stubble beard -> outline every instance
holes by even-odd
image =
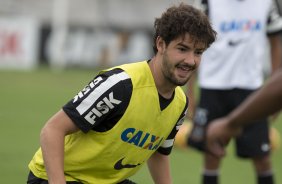
[[[188,82],[191,77],[191,75],[190,75],[185,79],[177,79],[177,78],[173,72],[173,70],[174,70],[176,66],[172,64],[169,63],[171,63],[166,54],[165,53],[163,59],[163,63],[162,72],[163,74],[166,79],[167,80],[174,85],[179,86],[183,86]]]

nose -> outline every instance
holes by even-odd
[[[186,56],[184,62],[191,67],[196,67],[196,60],[197,58],[193,52],[189,52]]]

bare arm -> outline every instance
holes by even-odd
[[[278,70],[281,65],[282,59],[282,49],[280,37],[280,34],[275,34],[277,35],[269,36],[269,37],[271,57],[271,68],[272,74],[277,70]]]
[[[48,180],[50,184],[66,184],[64,173],[64,139],[67,134],[73,133],[79,129],[75,125],[64,112],[65,111],[60,110],[60,111],[56,113],[53,117],[49,119],[41,131],[40,138],[40,142],[42,150],[44,162],[48,176]]]
[[[155,184],[171,184],[172,182],[172,180],[170,172],[169,156],[161,154],[157,152],[155,152],[150,158],[147,163],[150,173],[153,179]]]
[[[270,115],[276,112],[280,109],[282,108],[282,68],[280,68],[269,80],[261,89],[252,95],[244,102],[234,111],[229,115],[230,123],[231,126],[244,126],[250,121]]]

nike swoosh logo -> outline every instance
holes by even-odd
[[[122,162],[124,158],[123,158],[119,160],[115,163],[114,168],[114,169],[119,170],[126,168],[134,168],[140,165],[141,165],[141,163],[135,164],[137,165],[133,164],[124,164],[123,166]]]
[[[228,43],[228,45],[233,47],[236,46],[242,42],[244,40],[240,40],[234,41],[236,40],[230,40]]]

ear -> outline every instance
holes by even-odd
[[[163,53],[165,49],[165,45],[166,47],[165,41],[159,36],[158,36],[156,41],[157,43],[156,42],[157,49],[159,53],[163,54]]]

